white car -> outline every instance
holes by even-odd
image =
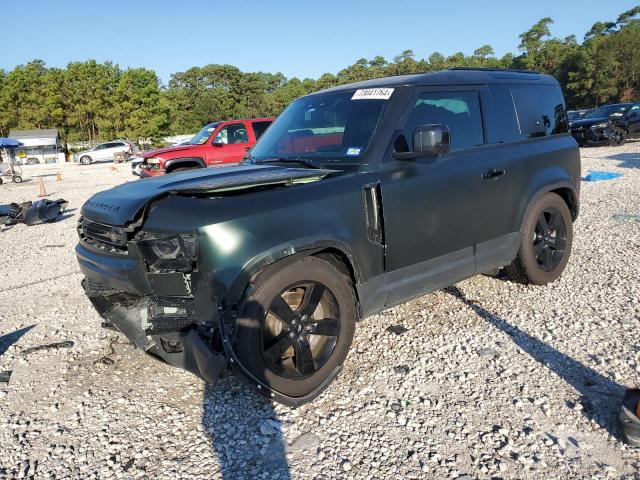
[[[78,162],[83,165],[88,165],[94,162],[101,161],[113,161],[116,153],[126,152],[133,153],[133,144],[126,140],[115,140],[99,144],[88,150],[76,153],[73,157],[74,162]]]

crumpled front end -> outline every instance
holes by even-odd
[[[155,259],[147,248],[149,242],[158,240],[127,239],[128,233],[117,227],[111,227],[82,219],[79,225],[80,242],[75,249],[80,267],[85,276],[82,285],[88,297],[104,321],[104,326],[119,330],[138,348],[163,360],[172,365],[190,371],[210,383],[215,383],[222,370],[227,367],[227,358],[221,347],[217,306],[208,284],[184,259]],[[208,298],[209,302],[196,302],[196,295]],[[188,251],[191,247],[186,242],[181,244]],[[171,249],[171,241],[162,247]]]

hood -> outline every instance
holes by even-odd
[[[143,158],[150,158],[167,153],[171,153],[175,152],[191,150],[196,148],[201,145],[194,145],[188,144],[190,145],[185,145],[169,147],[152,150],[147,151],[142,153],[141,156]]]
[[[595,118],[581,119],[570,122],[570,128],[582,128],[591,126],[599,123],[608,122],[612,121],[612,119],[608,117],[598,117],[600,118]]]
[[[206,168],[132,181],[93,195],[82,207],[82,216],[110,225],[125,225],[135,220],[145,205],[153,200],[169,194],[213,194],[231,191],[236,191],[264,185],[282,185],[296,183],[305,183],[319,180],[338,171],[320,169],[290,168],[279,166],[251,165],[239,165],[234,167]]]

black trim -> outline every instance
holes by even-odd
[[[164,171],[168,174],[170,169],[179,168],[175,166],[182,163],[191,162],[196,162],[202,168],[207,168],[206,162],[202,158],[198,157],[180,157],[182,158],[171,159],[166,161],[164,165]]]

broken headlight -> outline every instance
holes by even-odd
[[[198,240],[196,234],[157,234],[145,233],[138,242],[138,245],[149,266],[150,271],[155,273],[172,272],[187,272],[193,270],[193,265],[196,260],[198,251]]]

